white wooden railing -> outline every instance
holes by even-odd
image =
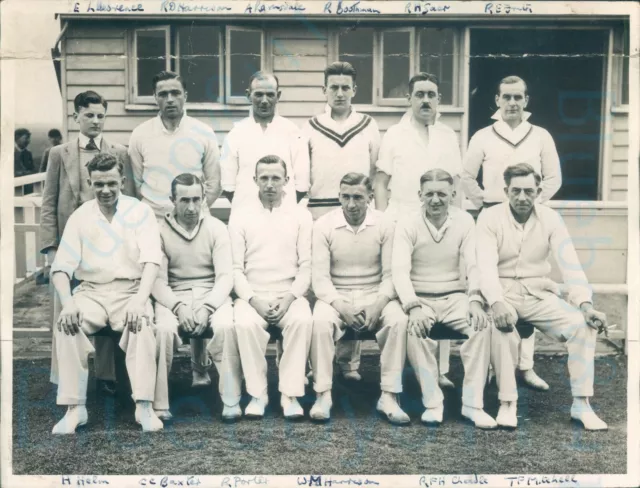
[[[14,216],[15,250],[14,284],[18,284],[44,268],[45,264],[45,257],[40,252],[40,228],[41,198],[46,172],[14,178]],[[31,187],[33,192],[25,196],[25,187]]]

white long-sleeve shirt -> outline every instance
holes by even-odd
[[[251,205],[232,215],[229,225],[234,267],[234,288],[238,297],[248,302],[253,296],[265,293],[291,293],[297,298],[305,295],[308,291],[311,279],[311,245],[313,222],[310,214],[306,208],[296,205],[282,205],[270,211],[264,208],[258,199],[258,204]]]
[[[437,168],[443,169],[455,177],[461,175],[462,167],[458,137],[453,130],[442,122],[437,121],[432,125],[422,127],[413,119],[413,115],[409,112],[403,116],[399,123],[389,128],[383,138],[376,166],[378,171],[382,171],[391,177],[388,187],[390,191],[389,211],[400,215],[404,212],[420,208],[421,204],[418,194],[420,188],[419,179],[426,171]]]
[[[544,299],[544,294],[549,292],[560,295],[559,286],[548,277],[551,267],[548,259],[552,254],[559,267],[565,284],[568,288],[569,302],[577,307],[584,302],[591,302],[592,292],[566,227],[559,213],[545,205],[535,204],[533,213],[524,225],[517,222],[513,216],[508,201],[483,210],[479,215],[476,228],[477,242],[477,260],[481,278],[481,290],[489,305],[504,300],[504,294],[508,292],[516,281],[520,283],[533,295]]]
[[[529,163],[542,178],[541,193],[538,203],[545,203],[560,189],[562,182],[560,161],[552,136],[543,128],[530,124],[527,120],[531,114],[526,111],[523,120],[514,130],[504,121],[498,112],[493,116],[495,123],[478,131],[471,139],[465,156],[462,183],[466,195],[476,207],[480,208],[485,203],[499,203],[505,200],[503,171],[509,166],[520,163]],[[483,191],[480,187],[476,179],[481,166],[483,170]]]
[[[196,119],[184,114],[177,129],[171,133],[166,129],[159,115],[141,124],[132,131],[128,150],[130,157],[136,187],[143,201],[151,206],[157,218],[162,218],[174,208],[170,200],[171,184],[174,178],[183,173],[192,173],[203,180],[207,204],[211,207],[220,193],[220,170],[219,161],[220,157],[217,138],[212,128]]]
[[[162,261],[161,241],[157,221],[150,207],[137,199],[120,194],[116,211],[110,223],[100,210],[96,200],[90,200],[79,207],[68,220],[53,263],[51,267],[51,274],[64,271],[71,279],[75,276],[78,280],[101,284],[109,283],[117,279],[137,280],[141,278],[144,264],[149,263],[160,265]]]
[[[257,161],[264,156],[275,155],[283,159],[286,165],[289,182],[285,187],[286,194],[284,204],[296,204],[296,192],[309,192],[309,174],[310,168],[308,142],[300,129],[292,122],[276,114],[265,130],[250,116],[236,123],[225,139],[222,149],[221,163],[222,185],[223,191],[234,192],[231,210],[232,214],[244,206],[259,203],[258,190],[253,179]]]

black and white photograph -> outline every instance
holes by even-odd
[[[263,0],[5,0],[0,3],[2,118],[0,217],[1,335],[1,487],[79,486],[323,487],[337,486],[632,487],[640,485],[640,179],[639,172],[640,3],[634,2]],[[8,152],[13,135],[13,174]]]

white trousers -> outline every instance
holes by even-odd
[[[594,360],[597,331],[587,325],[581,312],[556,295],[549,293],[542,299],[529,294],[522,285],[517,284],[504,295],[506,304],[515,318],[519,318],[529,323],[548,336],[558,341],[566,343],[568,352],[568,367],[572,396],[593,397],[594,370]],[[515,367],[518,363],[520,337],[516,329],[510,333],[504,333],[496,330],[493,338],[504,337],[508,342],[497,359],[509,367],[496,367],[496,376],[501,399],[503,395],[512,401],[518,398],[515,375]],[[501,373],[504,377],[500,378]]]
[[[190,339],[192,367],[199,372],[205,372],[213,361],[219,376],[218,389],[223,402],[226,406],[235,406],[240,402],[242,373],[237,341],[233,320],[233,308],[230,298],[209,317],[209,324],[215,335],[206,345],[206,339]],[[182,341],[178,333],[178,319],[169,309],[156,302],[155,306],[156,318],[155,322],[157,367],[156,385],[153,406],[154,410],[169,410],[168,376],[171,370],[174,354]],[[210,289],[204,288],[194,288],[190,290],[174,291],[176,296],[195,313],[200,309]]]
[[[463,293],[453,293],[442,297],[420,297],[423,312],[435,322],[441,323],[455,331],[465,334],[469,337],[461,347],[460,353],[465,373],[464,377],[462,398],[463,404],[470,407],[483,408],[483,394],[490,361],[491,349],[491,327],[487,327],[482,331],[476,333],[468,323],[468,297]],[[408,358],[421,387],[423,405],[427,408],[433,408],[441,405],[444,398],[443,394],[438,384],[438,365],[436,361],[436,351],[437,341],[428,338],[424,339],[410,334],[407,339],[407,348]]]
[[[279,391],[290,397],[300,397],[304,395],[305,383],[305,368],[311,340],[312,316],[308,301],[303,297],[295,299],[277,326],[282,330],[283,352],[279,362]],[[238,298],[234,304],[234,325],[236,331],[243,375],[245,379],[247,391],[252,397],[260,397],[267,394],[267,363],[265,355],[270,336],[267,330],[268,324],[249,303]],[[262,294],[258,297],[269,301],[279,298],[280,294]]]
[[[84,282],[74,290],[73,298],[83,315],[80,331],[72,336],[59,331],[57,325],[54,329],[54,351],[58,366],[58,383],[57,404],[62,405],[84,405],[86,401],[86,394],[88,379],[88,355],[95,350],[86,335],[94,334],[109,324],[114,331],[123,332],[119,345],[126,354],[126,365],[135,401],[153,401],[156,372],[155,354],[156,342],[151,322],[145,320],[141,330],[134,334],[124,327],[125,309],[128,302],[138,290],[140,281],[116,280],[107,284],[95,284]],[[153,311],[150,302],[147,302],[147,312],[149,317],[153,317]]]
[[[381,351],[380,357],[381,371],[381,390],[396,393],[402,392],[402,373],[404,368],[406,356],[407,326],[407,318],[398,302],[394,300],[388,303],[383,310],[377,327],[376,338]],[[317,300],[313,314],[313,327],[310,353],[312,368],[314,376],[314,390],[319,393],[332,389],[333,363],[336,352],[336,343],[349,342],[341,340],[346,331],[346,326],[342,321],[337,310],[325,302]],[[377,289],[341,291],[342,298],[359,309],[372,304],[377,299]]]

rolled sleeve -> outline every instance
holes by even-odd
[[[290,291],[297,299],[307,294],[311,283],[311,257],[312,239],[313,221],[310,213],[306,209],[295,207],[299,214],[299,227],[297,244],[298,258],[298,271],[292,284]]]
[[[57,272],[64,272],[71,280],[79,266],[82,258],[82,241],[80,233],[80,227],[82,223],[76,214],[72,214],[67,223],[58,247],[55,259],[51,266],[50,276]]]
[[[139,257],[138,262],[142,265],[149,263],[161,265],[163,255],[161,241],[158,224],[153,212],[149,206],[141,202],[137,202],[141,217],[139,226],[136,226],[136,238],[139,250]]]
[[[388,175],[393,175],[393,167],[394,139],[393,132],[390,128],[385,134],[382,140],[376,165],[377,170],[385,173]]]

